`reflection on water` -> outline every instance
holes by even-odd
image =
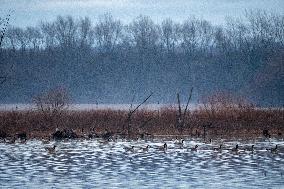
[[[234,146],[237,142],[222,142],[225,149],[220,152],[214,152],[212,147],[217,147],[218,143],[210,144],[205,144],[197,140],[186,139],[184,148],[174,144],[173,140],[161,139],[155,139],[151,141],[120,141],[105,143],[99,140],[73,140],[64,142],[52,142],[49,144],[44,144],[40,141],[28,141],[27,144],[10,144],[0,143],[0,188],[35,188],[39,187],[58,188],[92,188],[96,187],[107,188],[210,188],[275,188],[284,187],[284,160],[283,141],[274,141],[268,142],[254,141],[255,149],[254,153],[242,150],[243,146],[250,146],[253,142],[239,143],[241,150],[239,153],[232,153],[230,149]],[[279,152],[275,154],[266,151],[266,147],[274,147],[275,143],[280,147]],[[55,153],[51,154],[46,151],[45,147],[53,145],[55,143],[58,147]],[[165,142],[169,143],[166,153],[158,148]],[[198,152],[193,152],[189,149],[197,144],[200,146]],[[135,146],[134,152],[126,152],[124,147]],[[148,152],[143,151],[142,147],[146,147],[148,143],[150,146]]]

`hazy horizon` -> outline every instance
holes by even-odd
[[[226,17],[239,17],[243,14],[245,10],[255,9],[259,9],[275,13],[284,13],[284,1],[280,0],[274,0],[270,1],[264,0],[252,0],[248,1],[240,0],[233,1],[229,0],[212,1],[206,0],[192,0],[188,1],[184,0],[172,1],[167,0],[162,2],[157,0],[145,1],[140,0],[136,1],[126,0],[119,0],[115,1],[111,0],[81,0],[77,1],[57,0],[59,1],[51,0],[44,1],[30,0],[25,0],[21,1],[15,0],[2,0],[0,11],[0,16],[4,16],[10,12],[12,12],[11,21],[11,25],[22,27],[37,25],[40,21],[52,21],[59,15],[65,16],[70,15],[77,18],[87,16],[93,19],[97,19],[105,13],[111,13],[116,18],[121,19],[124,23],[128,23],[141,14],[144,15],[151,16],[154,22],[160,22],[164,19],[170,17],[175,21],[180,22],[192,16],[205,19],[217,25],[225,23]]]

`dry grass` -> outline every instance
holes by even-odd
[[[95,110],[91,111],[64,111],[59,114],[48,114],[37,111],[10,111],[0,112],[0,131],[10,136],[14,136],[18,133],[26,132],[29,138],[45,138],[50,136],[57,128],[62,129],[72,129],[80,136],[87,135],[91,133],[102,133],[106,129],[111,132],[118,133],[123,133],[123,125],[127,124],[127,111],[105,110]],[[207,138],[215,138],[219,137],[226,138],[254,138],[262,136],[263,130],[268,130],[272,137],[283,137],[284,129],[284,109],[260,109],[249,107],[241,108],[219,109],[213,113],[202,107],[199,110],[191,111],[186,115],[184,127],[182,134],[193,136],[203,136],[203,126],[207,126],[206,128]],[[154,111],[138,110],[133,116],[130,123],[130,130],[132,135],[138,136],[143,133],[148,133],[154,135],[178,135],[180,134],[176,126],[177,114],[177,110],[173,108],[162,108],[164,109]]]

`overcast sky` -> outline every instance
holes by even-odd
[[[246,9],[261,9],[282,14],[284,13],[284,0],[0,0],[0,15],[3,16],[11,9],[13,12],[11,20],[11,24],[17,26],[25,26],[36,25],[40,20],[47,21],[54,20],[57,15],[71,15],[75,17],[81,17],[88,16],[93,19],[97,19],[101,15],[108,12],[112,14],[116,18],[120,18],[123,22],[127,23],[141,14],[150,16],[155,22],[159,22],[163,19],[169,17],[177,21],[181,21],[192,15],[197,17],[206,19],[215,24],[222,24],[227,16],[238,17],[242,15]]]

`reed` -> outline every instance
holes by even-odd
[[[68,110],[62,111],[59,116],[50,115],[40,111],[4,111],[0,112],[0,132],[2,137],[15,136],[20,133],[27,133],[28,138],[47,138],[58,129],[72,129],[80,138],[91,133],[104,133],[106,130],[113,133],[120,133],[122,130],[129,111],[111,110],[107,110],[74,111]],[[206,131],[206,138],[232,138],[254,138],[263,136],[263,130],[268,130],[272,137],[283,137],[284,127],[284,109],[271,109],[247,108],[236,108],[224,111],[222,110],[214,112],[214,116],[208,114],[208,110],[201,108],[197,110],[188,112],[185,117],[184,126],[182,135],[187,135],[198,138],[198,134],[203,134],[204,125],[210,124]],[[156,111],[146,110],[144,109],[138,110],[132,115],[131,122],[131,132],[134,137],[141,137],[145,134],[158,135],[172,135],[177,136],[181,134],[176,125],[177,109],[170,107],[166,107]]]

